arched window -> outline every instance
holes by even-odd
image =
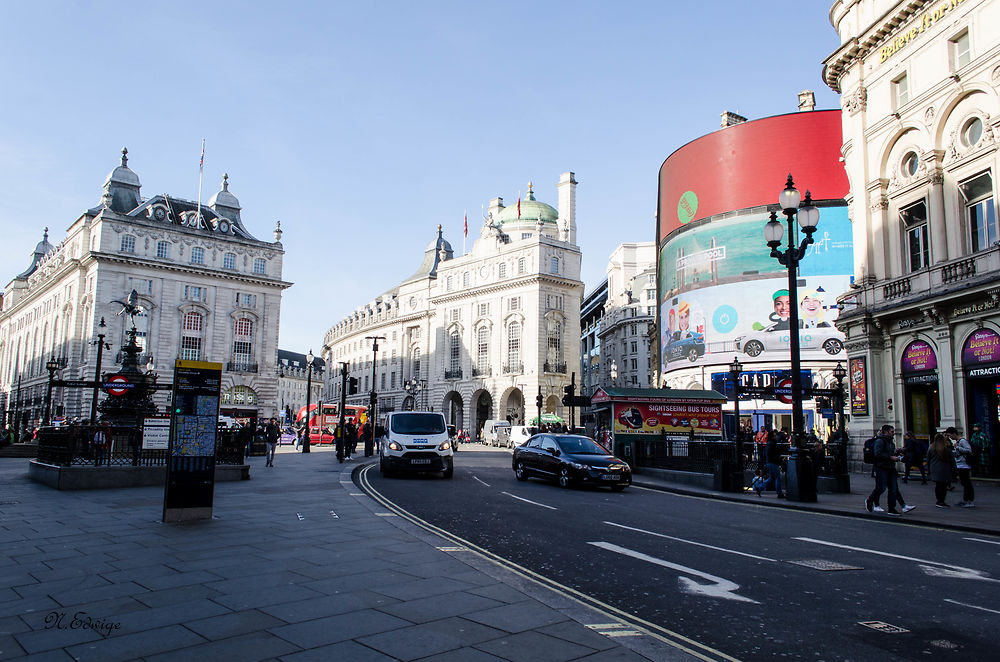
[[[412,377],[419,378],[421,370],[421,351],[419,347],[413,349],[412,356]]]
[[[257,369],[253,362],[253,320],[246,318],[240,318],[235,321],[232,360],[232,364],[229,369],[239,371],[248,371],[246,370]]]
[[[517,268],[518,274],[522,274],[526,273],[526,259],[522,257],[518,259]]]
[[[181,360],[201,360],[202,352],[202,340],[201,336],[204,324],[203,317],[200,313],[191,311],[185,314],[182,322],[181,355]]]
[[[258,401],[257,393],[249,387],[245,386],[234,386],[222,394],[222,404],[227,405],[240,405],[255,406]]]
[[[476,366],[478,374],[486,376],[489,372],[489,328],[486,326],[481,326],[477,331],[477,351]]]
[[[461,341],[460,336],[457,330],[453,330],[450,336],[449,343],[449,369],[452,373],[456,373],[460,370],[461,364],[461,356],[460,352],[461,346]]]
[[[559,274],[559,258],[556,256],[552,256],[550,262],[550,270],[552,274]]]
[[[561,343],[561,323],[558,321],[551,321],[548,326],[547,349],[547,355],[546,359],[553,371],[557,371],[555,367],[561,363],[562,352]]]
[[[507,334],[507,364],[505,367],[505,372],[521,372],[520,365],[520,346],[521,326],[518,321],[513,321],[508,325]]]

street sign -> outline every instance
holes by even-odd
[[[114,375],[102,384],[102,388],[108,392],[111,396],[124,396],[130,389],[134,388],[135,384],[129,382],[127,378],[121,375]]]
[[[778,400],[786,404],[791,404],[793,400],[792,395],[792,384],[791,379],[782,379],[774,386],[774,394]]]

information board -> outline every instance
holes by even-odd
[[[148,417],[143,419],[142,438],[142,449],[147,450],[164,450],[169,449],[170,433],[170,419],[166,417]]]
[[[164,499],[163,522],[170,522],[211,518],[214,491],[216,434],[219,410],[222,363],[176,360],[174,368],[169,453]]]

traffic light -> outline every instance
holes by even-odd
[[[563,389],[564,393],[564,396],[561,403],[565,406],[572,406],[574,393],[575,388],[573,384],[565,385]]]
[[[543,407],[544,401],[543,396],[539,393],[536,397],[536,404],[538,408],[539,408]]]
[[[358,393],[358,388],[359,382],[358,378],[354,377],[348,377],[348,394],[353,395]]]

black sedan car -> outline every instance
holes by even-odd
[[[609,486],[617,492],[631,484],[631,470],[625,462],[615,457],[588,437],[576,435],[541,433],[533,436],[513,451],[512,465],[516,478],[522,481],[531,476],[556,480],[560,486],[566,488],[585,482]]]

